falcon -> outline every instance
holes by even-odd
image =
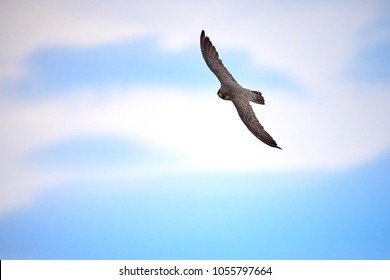
[[[220,82],[221,86],[217,94],[222,99],[232,101],[237,110],[239,116],[250,132],[251,132],[260,140],[269,146],[281,149],[269,133],[265,131],[263,127],[258,120],[250,104],[250,101],[255,103],[264,105],[264,99],[261,92],[247,89],[240,86],[231,74],[225,67],[220,59],[215,47],[214,46],[203,30],[202,31],[200,37],[200,46],[203,58],[210,69],[216,76]]]

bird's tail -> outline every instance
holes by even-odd
[[[255,91],[251,90],[252,96],[251,101],[255,103],[264,105],[265,104],[263,96],[262,96],[261,92],[257,91]]]

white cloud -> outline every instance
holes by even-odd
[[[85,47],[117,41],[138,36],[143,33],[143,28],[130,17],[125,18],[116,16],[115,12],[110,9],[105,10],[105,6],[95,4],[90,1],[57,1],[39,0],[29,1],[17,0],[15,1],[5,1],[0,4],[0,40],[2,43],[0,47],[0,82],[10,77],[18,77],[23,74],[26,74],[23,65],[24,59],[31,53],[40,49],[62,45]],[[111,6],[116,7],[117,12],[121,10],[120,6],[116,6],[111,2]]]
[[[163,174],[189,172],[244,172],[273,170],[278,171],[310,169],[340,169],[371,160],[390,148],[390,133],[383,129],[384,121],[390,117],[387,105],[390,101],[390,96],[379,90],[357,98],[354,92],[341,92],[339,98],[301,97],[266,96],[268,101],[266,106],[253,106],[261,122],[283,149],[282,151],[266,146],[254,137],[241,122],[232,103],[221,100],[209,89],[185,95],[184,90],[169,88],[127,88],[108,90],[97,95],[87,91],[74,92],[68,97],[60,97],[54,100],[32,104],[14,104],[3,98],[0,114],[3,152],[1,166],[2,173],[1,204],[4,209],[30,200],[34,194],[51,184],[78,181],[126,181]],[[117,166],[98,166],[73,169],[44,168],[25,156],[32,152],[60,140],[93,135],[103,135],[120,137],[133,142],[138,141],[143,145],[168,156],[165,162]]]
[[[52,184],[75,180],[129,180],[139,176],[171,172],[183,172],[283,170],[315,168],[337,169],[345,168],[373,159],[389,149],[390,141],[389,129],[384,129],[389,118],[389,89],[342,80],[342,74],[357,53],[384,36],[362,36],[364,29],[373,24],[384,11],[382,2],[370,1],[328,1],[291,3],[287,1],[227,1],[221,6],[220,1],[113,1],[102,2],[90,1],[7,1],[0,4],[0,83],[16,76],[26,74],[23,62],[33,51],[57,45],[84,47],[116,42],[141,36],[156,36],[165,50],[173,51],[198,44],[199,31],[204,28],[222,55],[228,49],[236,49],[246,53],[265,68],[276,70],[296,81],[306,92],[298,97],[261,88],[267,101],[266,107],[255,106],[255,111],[264,126],[284,150],[273,149],[261,143],[247,130],[238,117],[232,104],[217,99],[214,88],[188,94],[188,89],[152,87],[106,89],[107,93],[95,95],[94,90],[73,92],[68,95],[39,103],[25,103],[0,95],[0,165],[1,169],[0,212],[29,202],[35,193]],[[42,169],[25,156],[33,151],[63,139],[81,137],[87,135],[112,135],[138,141],[170,155],[168,163],[143,166],[125,166],[121,169],[112,169],[107,166],[90,170],[74,170]],[[240,71],[232,68],[233,74]]]
[[[173,50],[197,43],[200,30],[205,29],[214,41],[218,42],[219,49],[232,48],[239,49],[251,54],[258,62],[282,72],[306,84],[316,86],[337,76],[344,66],[360,47],[365,45],[372,36],[361,36],[361,28],[370,24],[385,12],[383,1],[319,1],[303,2],[291,4],[290,1],[226,1],[221,5],[220,1],[207,0],[187,1],[172,0],[166,1],[129,1],[121,0],[105,2],[91,0],[73,1],[59,1],[37,0],[31,1],[17,0],[0,3],[0,42],[0,81],[11,76],[24,74],[23,61],[31,52],[44,48],[58,45],[89,46],[124,40],[142,36],[157,36],[161,41],[162,46]]]

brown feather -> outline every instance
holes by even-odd
[[[248,100],[236,97],[232,99],[233,104],[234,104],[241,119],[249,130],[260,140],[269,146],[281,149],[274,140],[269,133],[265,131],[263,126],[261,125],[256,116]]]
[[[236,108],[241,119],[249,130],[260,140],[269,146],[281,149],[276,143],[274,139],[266,132],[258,120],[249,102],[250,101],[260,104],[264,104],[264,99],[260,92],[247,90],[241,87],[236,81],[220,60],[218,53],[208,37],[206,36],[204,31],[202,30],[200,38],[200,45],[203,58],[210,69],[216,76],[221,83],[221,87],[220,91],[224,91],[219,96],[224,99],[231,100]]]
[[[203,29],[200,38],[200,48],[201,46],[202,55],[206,63],[210,69],[216,76],[219,80],[221,84],[225,84],[225,83],[233,81],[233,82],[237,83],[236,81],[230,73],[223,64],[219,57],[218,53],[209,38],[209,37],[205,36],[205,31],[204,33]]]

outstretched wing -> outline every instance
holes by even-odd
[[[248,100],[238,97],[234,97],[232,101],[236,108],[241,119],[247,127],[256,137],[269,146],[281,149],[277,144],[273,138],[266,132],[256,117],[255,113],[250,105]]]
[[[218,53],[209,38],[209,37],[205,36],[205,32],[202,30],[200,38],[200,45],[202,53],[202,55],[206,63],[210,69],[217,77],[221,84],[225,84],[232,81],[236,83],[237,83],[235,79],[233,77],[225,67],[219,57]]]

